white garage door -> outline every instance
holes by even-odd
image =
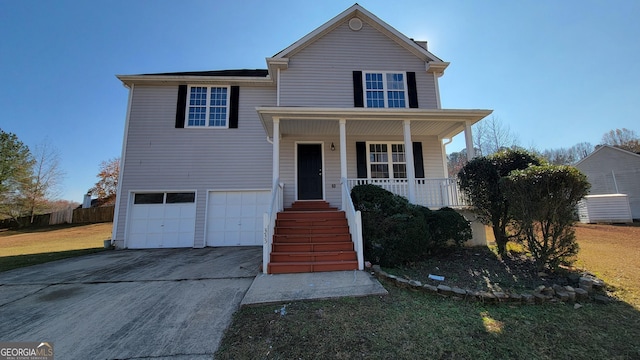
[[[127,243],[127,248],[166,248],[193,247],[195,230],[195,192],[169,192],[165,193],[135,193],[129,217],[129,227]]]
[[[209,193],[207,217],[207,246],[262,246],[263,216],[270,203],[270,191],[232,191],[222,192],[217,191]]]

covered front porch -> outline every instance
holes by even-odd
[[[271,209],[265,216],[264,263],[269,263],[272,240],[276,223],[276,214],[296,201],[323,200],[345,212],[355,250],[358,254],[358,268],[363,269],[362,240],[360,214],[353,207],[350,196],[351,189],[356,185],[373,184],[405,197],[412,203],[434,208],[465,206],[454,179],[447,178],[446,141],[461,132],[465,133],[468,157],[473,158],[471,125],[490,114],[490,110],[394,109],[346,109],[282,107],[258,107],[257,111],[261,119],[269,140],[273,145],[273,185]]]
[[[469,160],[473,157],[471,125],[490,114],[490,110],[410,109],[353,109],[278,107],[259,107],[258,111],[269,140],[273,142],[273,179],[285,183],[284,202],[290,204],[297,200],[324,200],[341,208],[343,201],[340,184],[345,181],[349,190],[360,184],[374,184],[405,197],[412,203],[434,208],[465,206],[454,179],[448,178],[445,144],[455,135],[464,131]],[[315,144],[319,147],[316,163],[312,165],[312,178],[302,173],[307,165],[301,145]],[[318,193],[314,196],[300,190],[317,175]]]

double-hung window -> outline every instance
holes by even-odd
[[[229,87],[190,86],[188,94],[187,113],[187,127],[193,127],[228,128],[229,110]]]
[[[404,72],[399,73],[387,72],[365,72],[363,78],[366,103],[366,107],[371,108],[407,108],[406,80],[406,76]]]
[[[368,143],[368,178],[382,178],[405,179],[407,178],[406,167],[406,161],[404,145],[403,143]]]

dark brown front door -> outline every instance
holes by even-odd
[[[318,200],[323,199],[322,168],[322,144],[297,144],[297,151],[298,155],[297,162],[298,200]]]

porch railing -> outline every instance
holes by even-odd
[[[433,179],[421,178],[415,180],[416,194],[415,204],[425,206],[430,208],[453,207],[463,207],[468,206],[461,191],[459,189],[455,178],[435,178]],[[373,184],[381,187],[393,193],[404,197],[408,197],[408,179],[347,179],[349,192],[354,187],[358,185]]]
[[[270,206],[268,212],[264,213],[263,218],[263,273],[267,274],[268,270],[268,264],[270,260],[270,255],[272,248],[273,237],[277,215],[277,213],[283,210],[283,193],[284,183],[280,183],[278,178],[274,183],[272,189],[272,196]]]
[[[349,187],[349,183],[346,178],[341,178],[342,198],[342,209],[345,213],[348,221],[349,229],[357,256],[359,270],[364,270],[364,255],[362,231],[362,225],[361,212],[355,210],[350,194],[351,187]]]

